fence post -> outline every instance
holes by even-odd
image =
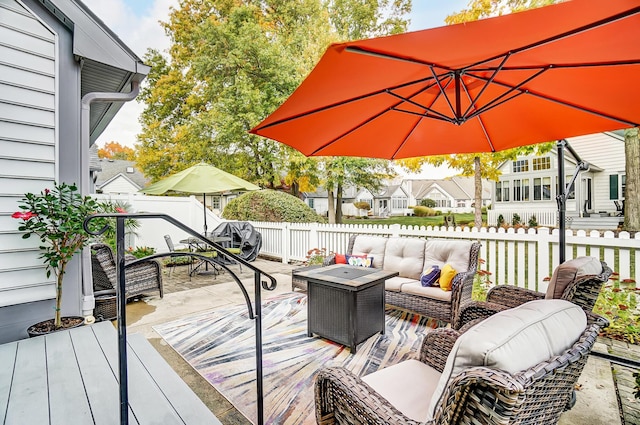
[[[391,234],[392,237],[399,237],[400,235],[400,230],[401,226],[398,224],[393,224],[389,226],[389,230]]]
[[[537,255],[538,261],[538,268],[537,275],[538,279],[537,284],[537,290],[541,292],[546,292],[548,286],[548,282],[544,281],[544,278],[549,276],[550,254],[550,247],[551,237],[549,228],[544,227],[538,229],[538,251]]]
[[[290,233],[290,227],[288,222],[283,222],[282,225],[281,237],[282,241],[282,264],[288,264],[290,257],[290,250],[291,246],[290,244],[291,240]]]

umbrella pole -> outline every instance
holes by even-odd
[[[559,232],[559,260],[560,264],[565,263],[566,232],[565,233],[566,224],[565,220],[566,212],[566,205],[564,167],[564,148],[567,142],[564,139],[557,142],[558,164],[558,188],[561,193],[558,194],[556,198],[558,206]]]
[[[206,238],[207,234],[207,226],[206,207],[206,193],[203,193],[203,209],[204,227],[204,235]]]
[[[580,172],[589,170],[589,163],[582,160],[576,152],[568,143],[565,138],[557,142],[558,160],[558,187],[559,193],[556,198],[558,204],[559,218],[559,227],[560,231],[559,240],[559,254],[560,264],[564,263],[566,255],[566,201],[569,195],[571,186],[575,188],[574,184]],[[569,184],[565,186],[564,161],[564,148],[566,147],[577,162],[576,168]]]

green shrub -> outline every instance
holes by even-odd
[[[602,315],[610,321],[610,326],[602,330],[604,335],[615,339],[622,340],[635,344],[640,343],[640,313],[635,288],[635,282],[622,283],[618,280],[614,280],[614,275],[611,282],[607,283],[601,290],[593,311],[597,314]]]
[[[497,219],[497,223],[498,227],[502,227],[504,224],[505,223],[504,218],[502,214],[499,214],[498,218]]]
[[[512,219],[512,224],[513,226],[517,226],[517,225],[521,224],[521,219],[519,215],[520,214],[514,213]]]
[[[359,201],[357,202],[353,202],[354,207],[359,210],[364,210],[368,211],[371,208],[368,202],[364,201]]]
[[[152,247],[148,247],[145,246],[141,247],[137,247],[134,249],[133,247],[129,247],[128,253],[139,259],[145,257],[155,254],[155,249]]]
[[[436,215],[436,211],[431,208],[424,206],[414,206],[413,208],[414,214],[415,216],[420,217],[427,217],[434,216]]]
[[[537,227],[538,225],[537,219],[535,215],[533,215],[529,218],[528,222],[528,226],[531,227]]]
[[[436,201],[432,199],[426,198],[421,200],[420,205],[421,206],[432,208],[436,207]]]
[[[286,193],[273,190],[260,190],[245,193],[229,202],[222,213],[223,217],[230,220],[249,221],[282,222],[302,223],[315,222],[325,222],[324,218],[320,216],[300,199]]]

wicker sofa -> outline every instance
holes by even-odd
[[[430,332],[424,338],[419,358],[404,361],[360,378],[341,366],[322,369],[317,375],[315,387],[316,419],[318,424],[440,424],[556,424],[571,399],[573,389],[583,369],[600,329],[608,324],[606,320],[594,315],[585,313],[580,307],[565,300],[535,300],[513,309],[500,312],[473,326],[463,333],[452,329],[440,328]]]
[[[92,274],[94,293],[96,304],[94,316],[99,319],[112,320],[116,315],[116,302],[115,298],[117,285],[116,272],[116,263],[112,249],[106,244],[92,244],[91,247]],[[158,291],[161,299],[163,295],[162,268],[157,260],[148,260],[131,266],[125,265],[125,275],[126,297],[128,299],[151,292]],[[126,255],[125,262],[135,260],[134,256]]]
[[[385,285],[386,304],[451,323],[456,320],[460,307],[471,300],[473,280],[477,267],[480,244],[472,241],[435,239],[430,240],[418,238],[388,237],[365,235],[351,235],[346,255],[364,255],[373,257],[373,267],[399,272],[399,276],[386,280]],[[437,287],[423,287],[420,282],[420,276],[424,269],[433,265],[441,267],[449,263],[457,272],[452,282],[452,291],[444,291]],[[335,257],[327,262],[335,264]]]

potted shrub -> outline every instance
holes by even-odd
[[[61,315],[62,287],[63,279],[68,263],[76,253],[86,246],[90,241],[90,235],[84,231],[83,226],[84,219],[98,210],[100,204],[95,200],[87,196],[81,196],[75,184],[55,183],[53,189],[45,189],[40,194],[26,193],[19,206],[22,211],[14,213],[11,217],[22,220],[18,230],[26,232],[21,236],[25,239],[35,235],[40,239],[41,257],[46,265],[46,273],[48,278],[53,273],[56,277],[56,293],[55,314],[54,318],[31,326],[28,331],[30,335],[50,332],[65,327],[75,326],[83,322],[81,317],[74,320],[65,320],[64,327]]]

